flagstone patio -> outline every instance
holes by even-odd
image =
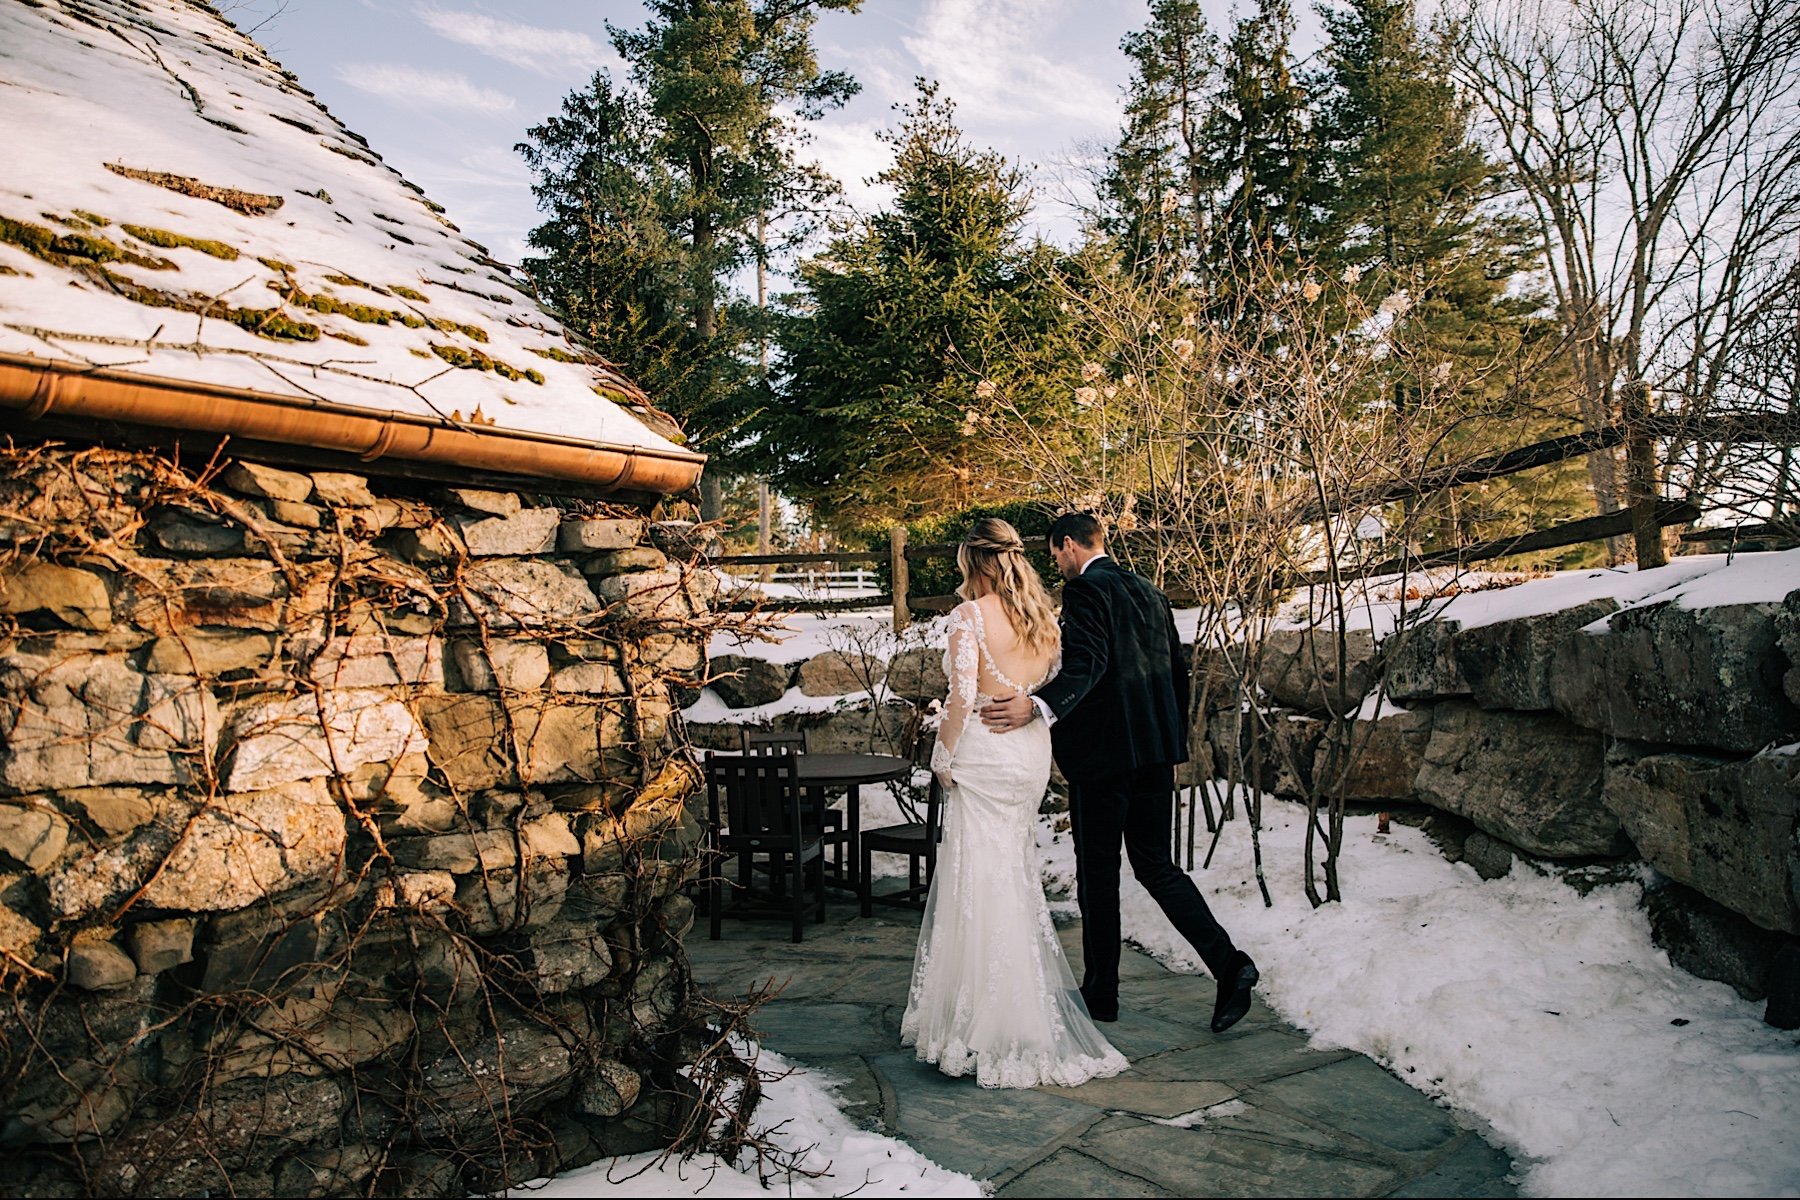
[[[987,1090],[919,1063],[898,1042],[919,916],[897,909],[861,919],[853,904],[833,903],[823,925],[808,925],[805,943],[793,945],[778,922],[728,920],[718,943],[697,926],[688,947],[701,989],[717,997],[737,997],[771,978],[782,984],[779,996],[761,1009],[754,1022],[768,1048],[837,1079],[846,1115],[865,1128],[898,1137],[943,1166],[989,1181],[998,1197],[1258,1195],[1510,1197],[1511,1159],[1487,1143],[1475,1123],[1433,1102],[1362,1055],[1318,1050],[1258,1000],[1247,1019],[1222,1036],[1207,1030],[1214,990],[1210,979],[1176,974],[1128,947],[1123,960],[1122,1018],[1105,1032],[1133,1063],[1129,1073],[1073,1089]],[[1073,963],[1079,963],[1079,925],[1060,931]]]

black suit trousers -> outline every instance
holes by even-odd
[[[1216,980],[1236,965],[1237,950],[1194,884],[1171,858],[1173,766],[1159,764],[1071,786],[1071,822],[1077,865],[1078,903],[1083,922],[1083,993],[1091,1010],[1102,1015],[1117,1012],[1121,953],[1120,878],[1121,841],[1134,874],[1180,934],[1192,945]]]

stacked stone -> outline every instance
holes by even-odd
[[[944,700],[947,688],[940,650],[916,647],[902,650],[885,660],[873,654],[830,650],[794,663],[780,663],[752,655],[725,654],[713,657],[707,665],[707,683],[726,706],[736,712],[726,720],[688,723],[688,732],[696,746],[722,750],[737,750],[744,727],[806,733],[813,752],[912,754],[921,762],[929,761],[931,732],[921,727],[919,712],[927,703]],[[802,708],[765,718],[752,711],[781,700],[792,687],[811,698],[860,697],[856,702],[843,701],[825,710]]]
[[[1800,589],[1780,603],[1742,603],[1695,609],[1663,604],[1622,610],[1609,598],[1552,613],[1464,629],[1452,621],[1426,621],[1378,648],[1366,632],[1352,632],[1345,641],[1346,669],[1339,679],[1338,639],[1328,631],[1276,630],[1265,643],[1257,684],[1276,707],[1265,787],[1291,796],[1324,782],[1332,714],[1353,713],[1378,684],[1407,710],[1346,724],[1352,756],[1344,794],[1354,802],[1420,803],[1447,815],[1437,825],[1454,831],[1449,848],[1489,878],[1507,873],[1516,857],[1585,862],[1642,858],[1669,882],[1651,895],[1652,924],[1678,961],[1696,973],[1729,981],[1756,1000],[1784,979],[1799,987],[1800,880],[1800,695]],[[1226,688],[1206,727],[1213,759],[1222,766],[1235,729],[1236,698]]]
[[[699,1043],[681,938],[693,919],[681,886],[697,873],[696,774],[669,697],[701,674],[711,575],[688,567],[684,529],[624,508],[575,515],[540,497],[233,463],[203,486],[153,456],[41,451],[7,457],[0,497],[0,971],[13,995],[0,1035],[0,1190],[8,1194],[299,1194],[488,1192],[602,1156],[664,1145],[691,1112],[693,1087],[677,1072]]]

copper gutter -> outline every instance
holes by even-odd
[[[684,451],[610,444],[495,428],[474,428],[300,397],[293,397],[0,352],[0,408],[21,409],[28,420],[49,415],[134,423],[351,453],[368,462],[387,457],[460,466],[469,469],[577,482],[608,490],[677,494],[696,485],[706,456]]]

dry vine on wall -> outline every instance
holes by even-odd
[[[0,452],[0,975],[7,1013],[0,1023],[0,1188],[9,1194],[429,1194],[494,1190],[596,1158],[670,1146],[775,1161],[751,1128],[759,1075],[738,1053],[749,1006],[714,1003],[696,994],[680,943],[694,916],[683,889],[701,870],[695,772],[670,694],[704,675],[710,574],[695,570],[691,528],[645,520],[643,512],[465,489],[389,492],[359,476],[216,461],[195,472],[150,454],[41,446]]]

